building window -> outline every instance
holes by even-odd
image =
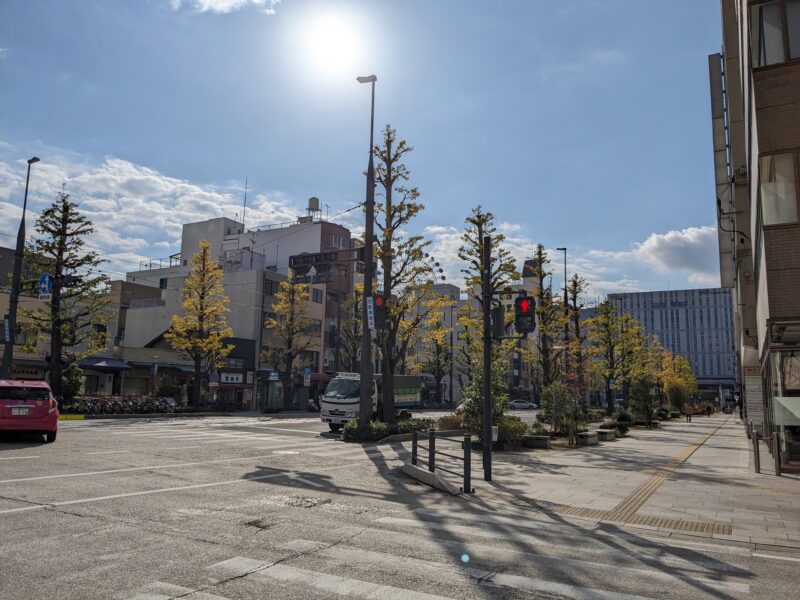
[[[797,196],[794,157],[792,153],[762,156],[759,160],[761,205],[763,225],[797,222]]]
[[[756,4],[750,6],[750,37],[752,60],[754,68],[777,64],[790,60],[800,58],[800,0],[771,0]]]
[[[320,289],[316,288],[312,288],[312,292],[311,296],[314,303],[318,303],[319,304],[323,303],[323,291]]]
[[[160,278],[159,281],[159,288],[162,289],[167,289],[168,279],[166,278]]]

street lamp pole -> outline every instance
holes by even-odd
[[[365,263],[364,272],[364,287],[362,313],[363,331],[360,364],[360,393],[359,424],[368,425],[372,415],[372,394],[374,377],[372,359],[371,336],[368,319],[368,302],[372,300],[372,286],[374,266],[373,261],[374,211],[375,204],[374,199],[375,180],[373,155],[374,141],[375,85],[378,78],[374,75],[357,77],[358,83],[371,83],[371,106],[369,158],[366,185],[366,200],[365,204],[366,212],[364,258]]]
[[[35,156],[27,161],[27,172],[22,215],[18,233],[12,275],[12,285],[9,306],[9,311],[6,321],[6,326],[2,368],[0,372],[0,379],[10,379],[13,357],[13,348],[15,341],[17,311],[21,284],[21,272],[24,254],[25,230],[25,221],[31,166],[41,159]]]

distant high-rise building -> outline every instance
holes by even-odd
[[[785,458],[789,431],[800,432],[800,229],[800,19],[799,0],[722,0],[723,51],[709,56],[716,192],[714,201],[717,208],[721,278],[721,285],[734,293],[736,347],[742,375],[738,390],[745,400],[746,419],[765,428],[764,433],[779,432]]]
[[[713,391],[722,389],[722,395],[732,398],[736,380],[736,358],[734,340],[733,311],[733,297],[731,290],[719,288],[609,294],[608,298],[620,311],[628,314],[638,321],[647,337],[656,337],[661,344],[675,354],[684,356],[689,360],[701,389]]]

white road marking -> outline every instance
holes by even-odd
[[[199,592],[192,589],[179,586],[163,582],[154,582],[144,588],[129,600],[171,600],[177,597],[188,596],[193,600],[229,600],[224,597],[203,592]]]
[[[389,553],[367,550],[353,546],[337,544],[334,548],[323,547],[315,549],[315,554],[350,564],[366,564],[388,567],[402,566],[403,570],[413,570],[427,576],[432,569],[443,574],[460,574],[469,578],[481,580],[485,585],[511,588],[529,592],[539,592],[559,594],[571,598],[606,598],[610,599],[641,598],[640,596],[576,586],[536,578],[463,565],[456,554],[451,562],[430,561]],[[560,557],[550,557],[521,552],[499,550],[493,547],[455,542],[457,546],[471,556],[489,555],[506,564],[539,564],[547,572],[558,571],[560,566],[575,566],[574,572],[586,573],[587,569],[606,571],[612,570],[630,581],[646,583],[648,579],[676,584],[699,584],[723,591],[749,593],[749,585],[737,582],[676,575],[656,570],[626,567],[605,563],[596,563]],[[307,540],[295,540],[289,544],[310,548],[313,543]],[[499,558],[498,553],[515,556],[517,560]]]
[[[180,463],[173,463],[162,465],[158,465],[102,470],[87,472],[69,473],[0,480],[0,484],[28,481],[56,479],[118,473],[175,468],[234,462],[245,462],[255,460],[267,459],[274,456],[271,452],[270,454],[205,461],[199,461]],[[269,450],[268,446],[257,450]],[[300,446],[305,448],[308,444]]]
[[[18,457],[6,457],[0,458],[0,460],[15,460],[32,459],[39,458],[39,456],[22,456]]]
[[[123,498],[152,495],[164,493],[229,485],[252,481],[257,481],[282,477],[288,477],[299,476],[298,472],[288,471],[215,482],[146,490],[103,496],[84,498],[66,501],[62,501],[12,509],[0,510],[0,514],[7,514],[33,510],[51,508],[55,507],[90,503]],[[352,463],[317,469],[316,471],[330,471],[345,468],[352,468]],[[13,501],[13,498],[6,498]]]
[[[274,453],[272,454],[277,454],[282,455],[280,454],[290,455],[294,455],[299,454],[299,451],[291,450],[276,450],[272,452]]]
[[[753,551],[752,556],[755,557],[779,560],[796,562],[800,562],[800,558],[796,557],[781,556],[777,555],[758,553]]]
[[[383,599],[390,600],[453,600],[447,597],[419,592],[397,587],[385,585],[292,567],[284,564],[266,563],[245,558],[238,557],[233,559],[212,565],[211,569],[227,576],[243,576],[249,574],[307,586],[330,593],[334,593],[351,598],[359,598],[369,600]]]
[[[126,453],[130,453],[130,451],[128,450],[119,450],[117,451],[108,451],[88,452],[85,454],[90,455],[96,455],[109,454]]]
[[[163,450],[177,450],[194,449],[204,447],[199,445],[198,445],[196,446],[190,446],[176,447],[166,448]]]
[[[318,435],[323,432],[317,430],[305,430],[286,428],[273,427],[269,426],[264,426],[252,425],[251,427],[259,429],[271,430],[278,431],[283,431],[295,433],[295,432],[304,433],[309,433],[313,434]]]
[[[311,481],[302,477],[296,476],[291,478],[293,479],[293,480],[301,482],[314,487],[320,488],[324,487],[323,485],[313,481]]]

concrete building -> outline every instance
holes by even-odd
[[[440,317],[436,322],[450,331],[449,343],[454,359],[450,364],[455,368],[455,361],[464,343],[459,337],[458,312],[464,301],[460,299],[460,289],[456,285],[444,283],[431,285],[431,299],[438,296],[453,302],[439,311]],[[419,370],[421,374],[425,373],[424,366],[432,349],[432,344],[424,340],[425,331],[420,330],[406,353],[405,361],[406,371],[412,371]],[[453,367],[439,383],[442,387],[443,399],[448,403],[452,397],[453,403],[459,403],[462,399],[462,391]]]
[[[307,313],[318,325],[316,343],[304,353],[302,360],[316,373],[334,370],[337,354],[329,343],[329,332],[338,322],[342,303],[351,290],[356,263],[345,256],[351,244],[349,229],[317,219],[310,213],[294,222],[245,230],[242,223],[223,217],[183,225],[181,252],[168,258],[142,263],[139,270],[127,273],[126,281],[159,290],[158,297],[140,299],[131,303],[127,311],[127,319],[136,325],[126,327],[125,347],[130,348],[149,348],[162,351],[169,349],[162,340],[173,316],[181,311],[183,283],[190,270],[190,258],[197,252],[201,239],[211,243],[211,254],[219,258],[223,269],[223,283],[229,302],[228,324],[233,328],[236,347],[229,360],[236,358],[251,366],[238,376],[238,367],[227,365],[220,373],[222,380],[219,390],[221,402],[234,407],[240,398],[242,406],[261,407],[268,395],[270,365],[260,361],[261,353],[268,341],[269,332],[262,326],[273,313],[272,306],[281,281],[285,280],[293,257],[309,253],[330,252],[343,255],[326,276],[311,278]]]
[[[714,397],[733,399],[736,381],[736,358],[734,340],[733,311],[733,297],[731,290],[718,288],[608,294],[608,300],[615,305],[620,313],[626,313],[638,321],[648,339],[655,336],[663,346],[675,354],[688,358],[696,377],[699,389]]]
[[[788,451],[797,454],[800,448],[790,440],[800,438],[800,220],[800,8],[798,0],[722,0],[722,52],[709,56],[716,192],[722,286],[734,291],[736,349],[743,379],[738,384],[744,400],[747,418],[768,433],[778,432],[785,459]]]

